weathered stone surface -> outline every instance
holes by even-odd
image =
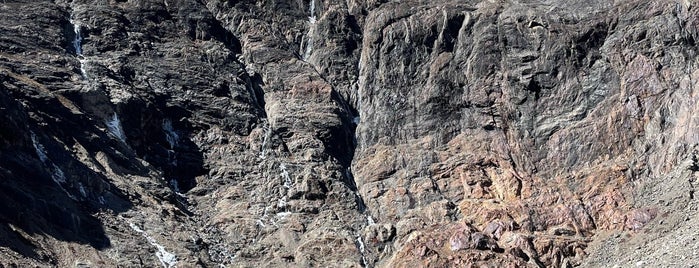
[[[254,1],[128,0],[30,1],[8,0],[0,4],[0,266],[19,267],[215,267],[407,267],[551,267],[628,265],[669,266],[681,255],[684,263],[694,263],[697,210],[695,191],[699,137],[697,112],[699,15],[694,1],[451,1],[360,1],[352,0]]]

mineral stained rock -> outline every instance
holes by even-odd
[[[699,14],[696,0],[641,1],[487,0],[343,0],[71,0],[5,0],[0,7],[0,267],[613,267],[665,267],[698,263],[699,216],[695,190],[699,168]]]

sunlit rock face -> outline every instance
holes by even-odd
[[[339,1],[329,0],[265,1],[114,0],[104,1],[5,1],[0,4],[0,257],[3,267],[592,267],[630,266],[664,267],[695,262],[698,216],[695,192],[698,147],[699,79],[697,48],[699,15],[695,1],[663,1]]]

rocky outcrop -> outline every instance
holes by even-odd
[[[6,1],[0,4],[0,165],[0,264],[8,266],[73,267],[207,267],[212,266],[385,267],[422,266],[555,267],[629,265],[669,266],[677,255],[692,264],[694,248],[674,244],[696,238],[692,229],[697,204],[694,197],[697,145],[695,111],[697,80],[697,10],[692,0],[657,3],[653,1],[345,1],[323,0],[285,1],[68,1]]]

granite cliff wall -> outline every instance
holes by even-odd
[[[449,1],[401,1],[313,0],[273,1],[134,0],[8,1],[0,4],[0,264],[10,267],[209,267],[219,265],[230,267],[446,267],[590,267],[695,264],[697,212],[695,192],[699,135],[697,131],[699,76],[697,50],[699,16],[696,1]]]

